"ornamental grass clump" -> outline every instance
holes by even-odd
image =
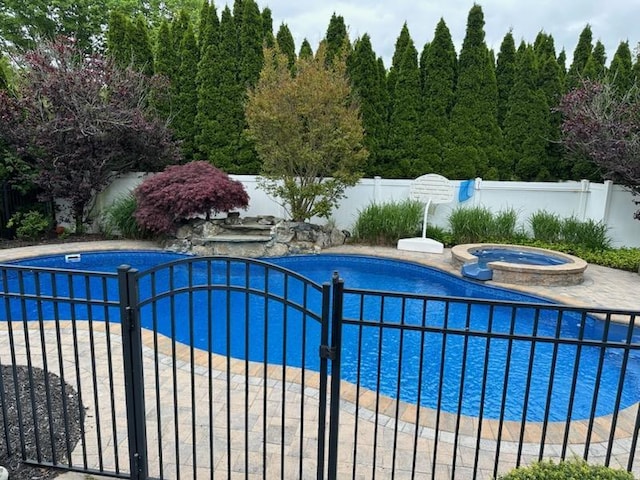
[[[423,217],[424,205],[420,202],[405,200],[400,202],[372,203],[359,212],[354,229],[354,240],[376,245],[395,245],[400,238],[413,237],[419,235]]]
[[[195,161],[182,165],[171,166],[146,180],[134,191],[138,206],[134,216],[139,224],[151,232],[163,234],[172,232],[185,220],[199,216],[209,219],[211,214],[226,212],[240,208],[247,209],[249,197],[241,183],[232,179],[225,173],[204,161]]]

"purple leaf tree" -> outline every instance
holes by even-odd
[[[612,180],[628,188],[634,196],[640,194],[640,90],[636,85],[625,92],[620,92],[608,81],[598,82],[585,80],[579,87],[564,95],[557,110],[563,114],[562,133],[562,142],[569,151],[588,157],[602,170],[604,177]],[[633,215],[640,220],[640,209]]]
[[[211,213],[218,213],[248,207],[249,197],[241,183],[232,179],[225,173],[204,161],[195,161],[182,165],[170,166],[163,171],[147,179],[136,189],[137,209],[135,215],[137,222],[146,229],[158,233],[168,233],[174,230],[182,221],[202,214],[208,219]]]
[[[77,48],[74,41],[59,37],[56,41],[42,43],[38,48],[25,54],[22,60],[22,77],[15,92],[0,92],[0,133],[37,172],[35,183],[41,188],[46,199],[65,199],[69,202],[78,232],[83,230],[95,196],[119,173],[132,170],[161,170],[166,164],[180,161],[179,149],[165,123],[152,115],[149,98],[150,91],[162,90],[161,80],[147,77],[130,69],[120,70],[109,60],[99,55],[87,55]]]

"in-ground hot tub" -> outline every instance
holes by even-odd
[[[462,269],[463,275],[474,278],[512,284],[553,286],[576,285],[583,282],[583,275],[588,263],[578,257],[554,251],[539,248],[513,245],[489,244],[465,244],[454,246],[451,251],[453,267]]]

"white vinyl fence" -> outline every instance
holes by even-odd
[[[638,207],[634,204],[632,195],[622,187],[608,181],[603,184],[586,181],[576,182],[518,182],[486,181],[478,178],[470,182],[452,181],[456,189],[455,200],[450,204],[438,205],[428,218],[430,224],[446,227],[451,210],[460,206],[484,206],[495,212],[512,207],[518,212],[520,225],[528,227],[528,217],[535,212],[543,209],[563,217],[574,216],[581,220],[603,221],[609,228],[609,234],[615,247],[640,247],[640,221],[634,219],[633,214]],[[345,192],[346,196],[332,215],[332,220],[341,228],[349,230],[353,227],[359,212],[373,202],[382,203],[390,201],[398,201],[408,198],[411,181],[376,178],[360,180],[358,184]],[[287,217],[286,210],[257,186],[257,177],[252,175],[230,175],[243,183],[250,197],[249,209],[241,214],[248,216],[267,215]],[[111,204],[117,197],[133,189],[146,175],[141,173],[131,173],[116,179],[97,199],[96,212]],[[460,202],[460,183],[469,198]]]

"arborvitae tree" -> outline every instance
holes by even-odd
[[[237,156],[239,138],[243,127],[243,117],[242,102],[245,91],[240,86],[237,79],[238,71],[238,45],[235,24],[230,10],[227,6],[221,14],[220,27],[220,41],[217,47],[208,48],[201,62],[199,70],[198,115],[196,121],[199,133],[197,137],[198,149],[207,159],[220,169],[230,173],[239,173],[240,167]]]
[[[505,121],[504,131],[506,155],[513,166],[513,170],[517,178],[524,181],[543,180],[549,179],[550,175],[546,149],[547,145],[550,126],[549,121],[549,108],[544,93],[537,88],[536,80],[538,76],[536,71],[534,50],[528,45],[518,57],[515,80],[509,101],[509,108]]]
[[[454,100],[454,91],[457,73],[457,58],[450,32],[442,18],[436,28],[433,40],[430,44],[424,59],[424,75],[422,89],[422,111],[420,129],[422,156],[433,172],[443,173],[443,162],[444,148],[449,135],[449,119]]]
[[[350,45],[347,30],[343,17],[333,13],[329,23],[325,38],[327,43],[326,57],[325,58],[327,64],[331,64],[335,56],[344,49],[348,52]]]
[[[286,56],[288,60],[289,68],[293,70],[296,59],[295,46],[293,37],[290,30],[286,24],[282,23],[279,28],[276,36],[276,40],[279,51]]]
[[[154,65],[153,52],[150,44],[147,23],[145,19],[142,15],[138,15],[134,23],[130,24],[128,29],[129,43],[131,50],[131,65],[136,69],[147,75],[152,75],[154,72]]]
[[[392,59],[392,63],[389,70],[387,83],[390,105],[391,109],[394,99],[394,92],[397,81],[397,76],[404,53],[404,51],[411,40],[410,34],[406,22],[405,22],[396,41],[394,53]],[[390,110],[389,115],[392,114]]]
[[[167,119],[172,115],[173,94],[174,90],[173,85],[176,81],[177,72],[179,68],[178,55],[173,49],[173,41],[171,35],[171,30],[168,22],[163,20],[158,31],[154,65],[156,74],[164,77],[170,85],[170,87],[152,91],[153,103],[161,118]]]
[[[563,93],[562,77],[562,73],[555,56],[555,49],[553,45],[553,38],[548,35],[548,40],[549,48],[534,50],[538,67],[537,88],[544,93],[547,104],[550,108],[549,119],[549,132],[547,136],[547,155],[549,167],[548,168],[552,178],[561,179],[567,178],[566,170],[565,172],[562,161],[563,153],[563,148],[560,142],[560,136],[561,114],[555,109]]]
[[[567,76],[566,62],[567,58],[566,53],[564,49],[562,49],[557,58],[557,62],[560,68],[560,72],[563,88],[563,90],[566,90],[566,74]]]
[[[177,136],[182,142],[182,149],[184,157],[187,161],[192,160],[195,150],[195,139],[196,133],[195,121],[197,110],[198,94],[196,80],[199,58],[199,52],[194,33],[189,24],[181,42],[180,57],[180,67],[178,72],[177,81],[176,111],[173,121],[173,126]]]
[[[610,78],[615,88],[621,93],[627,92],[634,83],[632,59],[628,41],[625,41],[620,43],[614,55],[609,68],[610,74]]]
[[[242,19],[239,31],[238,29],[240,50],[240,64],[239,79],[243,88],[251,87],[256,83],[263,65],[263,42],[264,34],[262,24],[262,18],[258,6],[254,0],[243,0],[243,4]]]
[[[421,91],[423,91],[425,86],[426,79],[427,73],[427,59],[428,51],[430,47],[430,43],[426,42],[420,54],[419,60],[420,78]]]
[[[273,33],[273,24],[272,13],[271,8],[265,7],[261,13],[263,30],[263,39],[266,47],[271,48],[275,45],[275,41]]]
[[[118,10],[113,10],[110,15],[106,39],[107,53],[110,58],[112,58],[118,67],[124,68],[130,65],[131,61],[131,49],[129,31],[131,28],[131,22],[127,16]]]
[[[240,31],[244,6],[244,0],[234,0],[232,12],[235,24],[235,27],[238,32]]]
[[[585,66],[583,73],[583,78],[595,80],[602,79],[606,73],[606,54],[604,45],[598,40]]]
[[[533,45],[534,53],[537,58],[547,58],[548,56],[552,56],[555,58],[556,54],[554,40],[552,36],[541,31],[537,35]]]
[[[586,66],[593,49],[592,40],[592,33],[590,25],[588,23],[581,33],[575,51],[574,49],[573,61],[567,74],[565,85],[567,90],[570,90],[578,86],[582,78]]]
[[[412,178],[429,172],[430,166],[424,163],[419,145],[419,123],[421,106],[420,93],[420,73],[418,63],[418,53],[411,39],[405,49],[397,75],[394,100],[389,126],[389,136],[388,145],[392,162],[384,175],[388,177],[407,178]]]
[[[450,143],[445,154],[446,161],[445,170],[446,175],[455,179],[473,178],[478,175],[488,178],[509,177],[510,172],[502,151],[502,136],[497,120],[497,88],[494,64],[484,39],[484,18],[481,6],[475,5],[471,8],[468,18],[466,34],[459,57],[455,104],[452,110]]]
[[[372,48],[369,35],[366,34],[355,42],[354,50],[349,59],[347,72],[352,84],[353,91],[357,94],[360,101],[360,109],[365,135],[364,141],[369,153],[369,160],[365,170],[365,176],[372,176],[381,174],[379,162],[380,153],[384,146],[384,141],[386,133],[386,111],[384,78],[379,75],[377,59]]]
[[[306,60],[311,59],[309,58],[313,57],[313,52],[312,48],[310,44],[306,38],[304,38],[300,48],[299,54],[299,58]]]
[[[188,12],[183,8],[171,22],[171,36],[173,43],[173,51],[179,55],[180,50],[181,46],[182,40],[187,29],[190,24],[190,18]]]
[[[216,8],[214,4],[210,4],[205,0],[202,7],[200,15],[200,22],[198,42],[200,48],[201,56],[203,56],[208,46],[217,44],[219,33],[219,20],[217,14]]]
[[[632,75],[634,82],[639,83],[640,81],[640,54],[639,52],[636,56],[635,61],[633,64]]]
[[[497,113],[498,123],[501,128],[504,126],[504,122],[508,109],[509,96],[515,81],[516,53],[514,38],[510,30],[505,36],[501,44],[500,50],[497,57],[496,74],[496,79],[498,91],[498,100]]]

